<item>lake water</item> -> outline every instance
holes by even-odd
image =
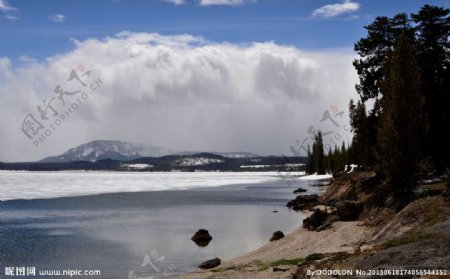
[[[300,185],[308,190],[308,194],[322,191],[322,187],[310,186],[308,181],[287,180],[274,173],[125,173],[89,172],[0,172],[0,225],[0,275],[4,275],[5,267],[36,267],[36,274],[40,270],[100,270],[102,275],[91,278],[128,278],[130,274],[136,278],[164,278],[196,270],[197,265],[206,260],[216,257],[227,259],[247,253],[266,244],[274,231],[280,230],[288,234],[301,225],[303,214],[287,210],[285,203],[296,196],[291,192]],[[205,247],[199,247],[189,239],[200,227],[208,230],[214,239]]]

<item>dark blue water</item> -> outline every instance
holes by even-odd
[[[284,181],[263,184],[237,185],[191,190],[108,194],[92,196],[38,200],[17,200],[0,202],[0,278],[4,275],[5,267],[36,267],[36,276],[31,278],[52,278],[48,276],[39,276],[38,270],[55,269],[101,270],[101,275],[88,278],[127,278],[131,275],[137,278],[164,278],[195,270],[199,263],[215,257],[226,259],[241,255],[256,249],[267,243],[273,232],[279,230],[289,233],[301,225],[303,214],[289,211],[285,206],[286,202],[296,196],[292,192],[294,188]],[[200,228],[208,229],[213,239],[207,247],[199,247],[189,239]],[[309,187],[306,181],[301,183],[313,193],[321,190],[317,187]]]

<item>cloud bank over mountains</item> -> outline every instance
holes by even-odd
[[[306,138],[308,126],[318,124],[325,110],[332,106],[341,110],[346,110],[350,97],[354,94],[354,85],[357,78],[351,63],[354,55],[351,51],[335,50],[324,52],[303,51],[291,46],[279,45],[273,42],[238,44],[210,42],[204,38],[187,35],[164,36],[159,34],[122,32],[113,37],[74,41],[74,48],[69,52],[55,55],[42,62],[29,58],[14,65],[8,57],[0,58],[0,136],[3,143],[0,147],[0,161],[27,161],[61,153],[69,148],[94,139],[110,139],[144,143],[181,150],[247,151],[259,154],[290,154],[289,146]],[[30,112],[41,121],[37,107],[55,96],[55,86],[66,84],[72,70],[82,67],[91,71],[93,76],[101,78],[103,85],[83,103],[64,124],[59,127],[37,149],[20,129],[25,116]],[[67,101],[74,97],[66,96]]]

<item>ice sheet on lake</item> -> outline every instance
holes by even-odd
[[[332,179],[333,177],[332,175],[328,174],[321,175],[315,174],[311,174],[313,175],[309,175],[298,178],[301,180],[323,180]]]
[[[236,184],[252,184],[273,181],[282,179],[281,174],[274,172],[172,172],[91,172],[80,171],[46,172],[8,171],[0,171],[0,200],[29,199],[49,198],[98,194],[107,193],[171,190],[178,190],[202,187],[213,187]]]

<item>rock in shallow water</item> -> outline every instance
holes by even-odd
[[[293,191],[294,194],[299,193],[307,192],[307,190],[303,188],[301,188],[301,187]]]
[[[280,231],[276,231],[275,233],[274,231],[272,238],[270,239],[271,243],[272,241],[276,241],[280,239],[284,238],[284,233]]]
[[[207,246],[212,239],[211,235],[209,234],[208,230],[203,229],[199,229],[192,237],[191,240],[195,242],[198,246],[203,247]]]
[[[199,268],[204,269],[210,269],[219,266],[221,264],[221,260],[220,259],[216,257],[216,258],[209,260],[204,262],[199,265]]]
[[[301,195],[297,196],[294,200],[292,200],[287,203],[287,207],[292,209],[296,211],[310,209],[319,204],[318,200],[318,196],[319,195],[316,194],[312,195]]]

